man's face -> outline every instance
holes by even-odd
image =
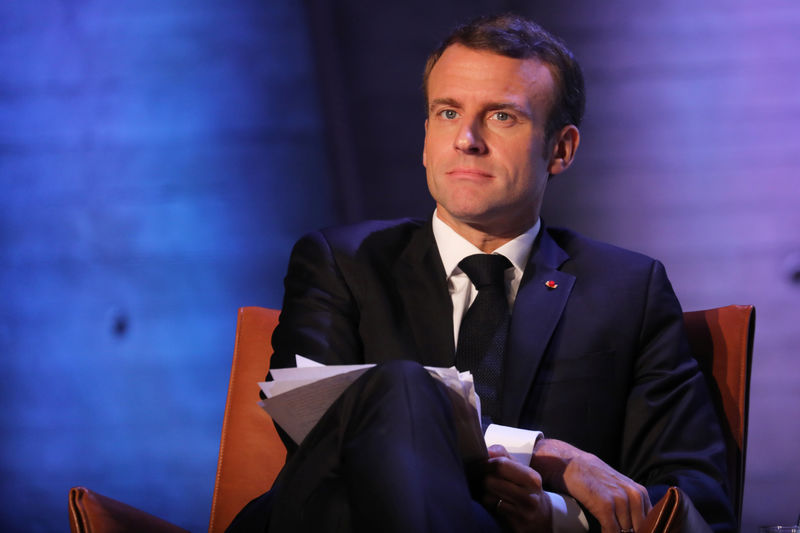
[[[549,172],[558,173],[563,168],[554,168],[551,155],[553,148],[545,145],[545,124],[554,99],[556,86],[548,67],[537,59],[515,59],[454,44],[447,48],[431,71],[427,85],[429,106],[423,157],[429,191],[437,203],[439,217],[457,230],[464,225],[491,234],[513,237],[532,226],[538,217]]]

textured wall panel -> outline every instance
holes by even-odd
[[[280,306],[283,276],[290,246],[303,231],[334,222],[317,95],[304,12],[291,2],[175,2],[33,2],[0,6],[0,196],[0,475],[0,528],[4,531],[63,531],[66,527],[66,494],[70,486],[83,484],[199,532],[207,527],[238,305]]]

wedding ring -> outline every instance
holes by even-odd
[[[620,529],[620,533],[635,533],[634,529],[632,528],[628,528],[630,529]]]
[[[496,513],[499,513],[501,504],[503,503],[503,500],[501,499],[499,499],[496,505],[495,510]]]

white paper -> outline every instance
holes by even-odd
[[[283,393],[275,394],[259,402],[260,406],[271,415],[273,419],[296,443],[301,443],[322,416],[337,398],[359,377],[365,372],[366,368],[343,372],[336,372],[322,379],[316,379],[305,385],[291,388]],[[266,382],[259,385],[269,385],[276,382]],[[274,393],[274,386],[269,393]]]
[[[302,356],[298,354],[295,355],[296,361],[296,367],[300,368],[309,367],[314,367],[325,366],[323,364],[308,358]]]
[[[349,365],[325,365],[296,354],[296,367],[269,370],[273,381],[259,382],[259,386],[266,396],[259,404],[294,441],[300,443],[332,404],[344,391],[355,380],[375,364]],[[470,420],[459,422],[464,426],[473,427],[476,421],[479,430],[480,410],[480,403],[474,388],[472,377],[469,372],[460,372],[454,367],[447,368],[425,367],[433,377],[440,381],[466,401],[472,414],[467,414]],[[480,447],[472,445],[470,451],[473,454],[481,453]]]

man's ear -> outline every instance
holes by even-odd
[[[548,167],[548,171],[551,176],[563,172],[571,165],[573,161],[580,142],[580,134],[578,128],[573,125],[567,125],[561,129],[555,138],[552,149],[550,161]]]
[[[428,119],[426,119],[424,123],[425,133],[423,147],[422,161],[423,167],[427,168],[426,161],[426,153],[427,137],[428,123]]]

